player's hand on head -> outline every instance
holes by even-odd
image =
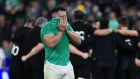
[[[66,31],[68,28],[68,21],[66,16],[64,16],[65,26],[66,24]]]
[[[60,31],[65,31],[67,28],[67,21],[65,17],[61,18],[60,17],[60,22],[58,22],[58,27]]]
[[[87,59],[89,56],[89,54],[87,53],[83,53],[82,56],[83,59]]]
[[[26,56],[22,56],[21,59],[24,63],[27,59],[27,57]]]

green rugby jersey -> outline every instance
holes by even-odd
[[[45,64],[47,60],[48,61],[50,61],[48,62],[56,65],[63,65],[61,66],[69,64],[70,60],[69,59],[70,54],[69,51],[69,39],[66,33],[67,32],[64,32],[62,37],[58,44],[53,48],[50,48],[45,44],[44,37],[46,34],[52,34],[56,35],[59,31],[58,26],[58,21],[60,21],[60,17],[56,18],[48,22],[42,27],[41,32],[41,39],[44,46],[45,52]],[[73,30],[71,26],[70,25],[69,23],[68,26],[68,30],[72,31]]]

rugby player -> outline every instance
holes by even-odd
[[[24,42],[23,37],[22,35],[27,33],[28,31],[32,29],[35,21],[33,20],[35,19],[28,19],[30,20],[26,22],[23,27],[18,28],[12,36],[11,39],[11,43],[10,41],[9,47],[11,51],[12,56],[11,63],[9,71],[10,79],[23,79],[23,64],[21,60],[21,57],[23,53],[23,49],[24,51],[23,46]]]
[[[89,51],[88,46],[80,46],[82,45],[77,46],[73,44],[68,45],[70,46],[70,50],[71,54],[70,59],[74,68],[75,75],[76,79],[89,79],[90,77],[90,63],[88,57],[89,57],[89,53],[88,53]],[[108,35],[109,34],[114,30],[110,29],[99,29],[91,28],[93,27],[89,24],[85,24],[84,21],[84,13],[82,11],[78,10],[76,12],[75,10],[74,17],[74,22],[71,24],[74,31],[81,36],[82,42],[86,40],[88,38],[93,35],[104,36]]]
[[[86,45],[92,45],[93,47],[94,54],[93,52],[92,56],[94,60],[94,78],[97,79],[115,79],[115,50],[117,47],[118,46],[123,47],[128,50],[131,51],[133,51],[133,49],[126,43],[120,38],[120,36],[113,32],[112,33],[106,36],[95,36],[87,39],[86,41],[82,42],[82,46],[84,43],[84,45],[88,44]],[[109,20],[107,19],[102,19],[100,22],[100,29],[108,29],[109,24]]]
[[[126,78],[132,79],[136,79],[136,75],[137,77],[136,72],[137,74],[136,70],[137,72],[136,67],[136,65],[134,61],[136,56],[136,52],[135,51],[133,52],[128,51],[122,47],[118,47],[118,56],[117,71],[118,71],[117,74],[118,79],[128,79]],[[118,23],[119,26],[119,29],[122,30],[127,30],[128,28],[129,23],[128,19],[124,16],[123,16],[119,18],[118,21],[119,25]],[[120,34],[118,35],[127,43],[132,47],[135,48],[135,41],[136,37],[129,36],[125,36]]]
[[[44,74],[44,78],[47,79],[74,79],[73,67],[72,66],[69,59],[69,39],[73,43],[77,45],[80,45],[81,43],[81,37],[73,31],[72,27],[67,22],[66,9],[59,7],[52,9],[52,17],[53,19],[45,24],[42,28],[41,31],[41,39],[45,49],[45,57]]]

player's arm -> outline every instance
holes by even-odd
[[[88,30],[89,34],[99,36],[105,36],[113,32],[115,30],[113,29],[98,29],[91,27],[93,26],[87,25],[89,26],[86,26]]]
[[[81,38],[76,32],[72,31],[70,31],[67,29],[66,31],[69,37],[72,42],[73,43],[77,45],[80,45],[81,43]]]
[[[82,57],[82,58],[86,59],[90,56],[88,54],[83,52],[79,50],[74,46],[71,44],[69,44],[69,48],[71,53],[74,54],[75,54]]]
[[[140,60],[137,58],[135,58],[135,62],[136,66],[140,67]]]
[[[56,35],[52,34],[47,34],[44,36],[44,40],[46,44],[49,48],[53,48],[58,44],[60,40],[63,35],[63,32],[67,29],[66,24],[67,26],[67,22],[63,19],[65,18],[61,18],[60,21],[59,23],[58,21],[58,25],[59,31]],[[64,21],[63,22],[63,20],[64,20]]]
[[[140,42],[138,42],[137,46],[140,48]]]
[[[48,34],[44,36],[44,39],[46,44],[49,48],[53,48],[57,45],[61,38],[63,34],[64,33],[60,31],[56,34],[58,35],[50,34]]]
[[[138,31],[134,30],[117,30],[117,32],[125,36],[133,36],[138,37],[139,35]]]
[[[31,57],[39,53],[44,47],[42,43],[39,43],[33,48],[32,49],[27,55],[21,57],[22,61],[25,61]]]
[[[93,33],[93,35],[100,36],[105,36],[113,32],[113,29],[96,29]]]

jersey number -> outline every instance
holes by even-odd
[[[12,48],[12,54],[15,56],[17,56],[19,51],[19,47],[14,44]]]
[[[125,42],[129,44],[131,46],[132,46],[131,41],[130,39],[126,39]]]
[[[79,35],[80,35],[82,40],[86,39],[84,37],[85,34],[84,31],[74,31]]]

